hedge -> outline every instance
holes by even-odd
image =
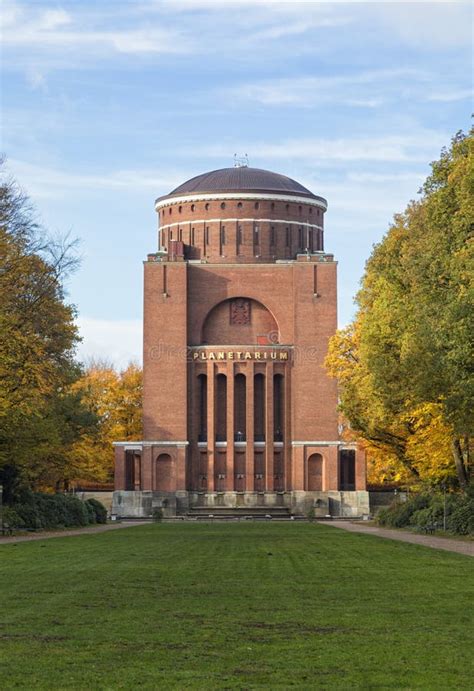
[[[13,528],[25,528],[29,530],[54,529],[85,526],[97,523],[105,523],[107,518],[107,512],[104,506],[97,500],[91,499],[84,502],[74,495],[60,494],[46,494],[37,492],[23,491],[18,502],[4,508],[4,523],[9,525]]]

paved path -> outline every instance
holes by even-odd
[[[116,523],[112,523],[104,525],[97,525],[79,529],[45,532],[32,533],[27,535],[9,536],[0,536],[0,545],[5,544],[53,538],[65,537],[99,533],[123,528],[127,528],[139,525],[149,524],[149,521],[124,521]]]
[[[354,532],[366,534],[389,539],[396,540],[438,549],[450,551],[470,556],[474,556],[474,541],[466,541],[434,536],[422,535],[400,530],[394,530],[365,525],[362,523],[346,521],[322,521],[319,523],[329,526],[346,530],[350,532]]]

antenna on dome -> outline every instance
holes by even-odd
[[[243,156],[239,156],[236,152],[234,155],[234,167],[237,168],[245,167],[249,167],[249,161],[247,153]]]

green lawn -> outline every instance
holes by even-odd
[[[226,524],[167,524],[136,527],[105,533],[0,546],[0,688],[177,689],[252,689],[256,688],[343,689],[433,689],[470,688],[473,680],[472,651],[473,560],[464,556],[306,523],[248,523]]]

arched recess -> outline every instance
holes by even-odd
[[[244,374],[239,373],[235,376],[234,383],[234,440],[240,442],[246,441],[246,378]]]
[[[268,308],[256,300],[243,296],[224,300],[213,307],[205,318],[202,330],[201,343],[207,345],[268,345],[280,343],[279,328],[275,318]]]
[[[207,374],[201,374],[197,376],[198,398],[198,442],[207,442]]]
[[[315,453],[310,455],[307,461],[307,491],[322,491],[323,487],[323,459],[322,455],[318,453]]]
[[[175,490],[174,464],[170,455],[166,453],[162,453],[157,458],[155,462],[155,490],[160,491],[171,492]]]
[[[265,406],[265,376],[261,373],[257,373],[254,377],[254,441],[261,442],[265,441],[265,423],[266,419]]]
[[[279,442],[283,442],[284,430],[284,376],[281,374],[274,374],[274,381],[273,390],[274,394],[273,409],[274,433],[274,441]]]
[[[220,441],[222,442],[227,440],[227,377],[223,374],[218,374],[216,380],[216,441]]]

